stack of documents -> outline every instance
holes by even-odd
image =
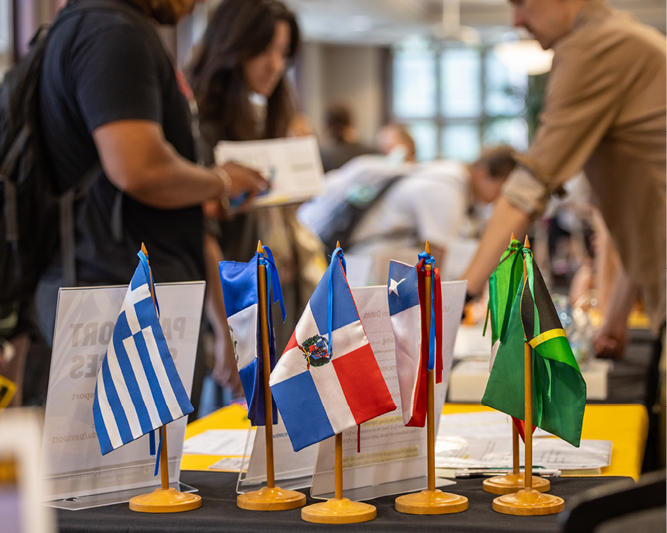
[[[435,465],[437,469],[511,468],[513,463],[512,450],[512,424],[510,416],[497,412],[480,412],[463,414],[445,415],[441,417],[435,452]],[[538,428],[533,435],[533,466],[560,470],[562,475],[599,475],[602,468],[611,465],[612,442],[600,440],[582,440],[579,449],[561,440],[554,437]],[[524,465],[524,448],[521,444],[520,451],[521,465]],[[439,474],[446,475],[446,471]]]

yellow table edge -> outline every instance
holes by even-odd
[[[611,465],[602,469],[602,476],[630,476],[636,480],[640,476],[644,450],[648,428],[648,413],[643,405],[596,405],[586,405],[581,439],[611,440],[613,444]],[[250,427],[246,409],[235,405],[223,408],[188,425],[186,429],[185,440],[210,429],[246,429]],[[209,466],[224,456],[184,454],[181,464],[181,470],[209,470]],[[456,414],[472,412],[493,411],[493,409],[476,404],[445,404],[442,414]]]

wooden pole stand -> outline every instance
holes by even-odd
[[[266,266],[258,264],[258,293],[263,359],[265,431],[267,486],[261,489],[238,495],[237,500],[237,506],[242,509],[258,511],[273,511],[293,509],[304,506],[306,502],[305,496],[302,492],[284,489],[275,486],[273,443],[272,397],[269,385],[270,367],[269,329],[268,320],[268,297],[266,271]],[[258,254],[263,254],[263,248],[260,240],[257,249]]]
[[[488,478],[483,481],[483,490],[493,494],[506,494],[513,493],[525,488],[525,475],[520,473],[519,436],[517,428],[512,423],[513,445],[513,471],[504,475]],[[546,492],[550,490],[550,481],[544,478],[537,476],[533,476],[532,481],[532,487],[539,492]]]
[[[435,488],[435,453],[434,406],[435,370],[427,371],[427,463],[428,489],[416,493],[399,496],[395,501],[395,507],[398,512],[410,514],[429,515],[449,514],[461,512],[468,509],[468,498],[461,496],[443,492]],[[427,275],[425,281],[425,300],[426,342],[430,342],[431,307],[432,265],[426,264]],[[430,255],[430,242],[426,241],[425,251]]]
[[[155,490],[151,493],[144,494],[131,498],[129,504],[129,508],[134,511],[148,513],[170,513],[187,511],[196,509],[202,506],[201,497],[196,494],[180,492],[169,486],[168,459],[166,425],[160,428],[162,443],[160,457],[161,487]]]
[[[355,502],[343,497],[343,472],[342,449],[342,434],[338,433],[335,437],[335,497],[324,502],[311,505],[303,508],[301,512],[301,518],[305,521],[316,523],[338,524],[367,522],[376,518],[377,512],[375,506],[361,502]]]
[[[561,512],[564,508],[564,499],[552,495],[543,494],[533,487],[532,464],[532,422],[533,418],[532,413],[532,350],[527,341],[524,345],[524,400],[525,404],[524,421],[525,427],[525,465],[524,488],[515,493],[505,494],[493,500],[493,510],[504,514],[530,516],[555,514]],[[528,283],[526,267],[524,259],[524,285]],[[530,249],[530,244],[526,236],[524,247]]]

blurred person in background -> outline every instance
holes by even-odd
[[[377,135],[376,140],[380,153],[397,161],[401,161],[412,162],[416,161],[416,146],[414,140],[408,131],[406,127],[400,124],[391,123],[382,127]]]
[[[365,154],[375,153],[376,150],[358,142],[358,133],[354,125],[351,110],[343,104],[337,103],[329,106],[326,111],[325,116],[326,133],[325,139],[320,146],[320,150],[324,171],[327,172],[339,168],[353,158]]]
[[[326,183],[326,193],[301,207],[299,211],[299,219],[316,234],[324,235],[333,217],[338,216],[339,204],[363,195],[373,202],[353,229],[346,253],[373,257],[373,272],[370,284],[385,284],[389,258],[414,260],[416,247],[422,249],[427,239],[438,265],[443,265],[448,247],[456,240],[478,236],[484,217],[483,206],[494,201],[499,194],[503,184],[515,164],[513,152],[509,146],[486,149],[477,161],[469,165],[455,161],[441,160],[419,164],[409,161],[397,163],[388,156],[362,156],[355,158],[339,169],[329,173]],[[399,177],[385,189],[385,185],[395,177]],[[381,190],[382,196],[374,201]]]

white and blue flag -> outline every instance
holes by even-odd
[[[272,308],[271,303],[280,302],[283,320],[285,320],[285,312],[280,282],[271,251],[268,247],[262,246],[265,255],[257,253],[247,264],[230,261],[219,262],[219,269],[229,329],[242,385],[248,406],[248,417],[254,425],[265,425],[263,353],[259,311],[258,274],[258,267],[261,263],[266,267],[267,277],[267,297],[270,369],[275,368],[276,360]],[[272,399],[273,422],[277,424],[277,412],[275,404]]]
[[[95,428],[103,455],[192,412],[193,407],[178,374],[159,322],[159,308],[156,300],[152,276],[146,255],[141,250],[138,254],[140,262],[130,283],[103,362],[98,372],[93,408]],[[151,453],[153,453],[154,441],[151,437]]]
[[[427,413],[427,379],[428,371],[436,370],[436,383],[442,382],[443,363],[442,356],[442,308],[439,270],[435,268],[433,258],[425,252],[419,254],[420,261],[414,266],[391,260],[389,269],[388,290],[388,305],[395,342],[396,367],[398,378],[403,418],[405,426],[424,427]],[[432,277],[431,291],[431,322],[427,338],[425,298],[425,277]],[[431,269],[426,268],[426,264],[431,265]]]

